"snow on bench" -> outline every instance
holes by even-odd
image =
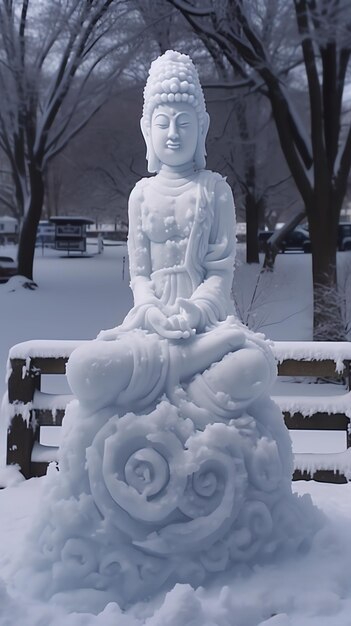
[[[310,362],[314,361],[321,362],[327,362],[331,361],[335,363],[335,369],[338,374],[343,373],[345,365],[345,361],[351,361],[351,342],[326,342],[322,341],[318,342],[308,341],[278,341],[273,343],[272,349],[279,364],[290,360],[297,361]]]
[[[312,454],[295,454],[295,468],[294,479],[314,479],[332,482],[344,482],[351,477],[351,441],[349,433],[349,422],[351,418],[350,366],[351,358],[351,344],[347,342],[272,342],[272,348],[278,363],[278,379],[271,395],[280,407],[288,428],[296,430],[339,430],[345,433],[345,451],[340,453]],[[50,461],[56,460],[61,425],[67,403],[73,398],[70,394],[47,393],[41,389],[42,380],[44,375],[65,375],[65,366],[72,351],[84,341],[36,340],[17,344],[10,349],[7,370],[8,392],[3,402],[4,412],[8,421],[7,464],[19,464],[23,475],[27,478],[44,474]],[[329,380],[321,385],[320,378]],[[312,381],[307,383],[306,378]]]
[[[68,359],[74,349],[81,345],[85,341],[69,340],[31,340],[16,344],[9,350],[9,360],[17,359],[26,360],[35,358],[52,359]]]
[[[342,431],[345,435],[345,451],[336,453],[295,453],[295,479],[316,479],[331,482],[344,482],[351,477],[351,436],[349,430],[351,415],[350,369],[351,355],[351,342],[301,342],[283,341],[274,343],[272,347],[278,363],[278,379],[272,391],[272,397],[281,409],[287,426],[292,430],[305,430]]]

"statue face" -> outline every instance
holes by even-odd
[[[199,132],[197,115],[195,109],[191,104],[184,102],[175,102],[168,104],[161,104],[156,107],[153,112],[151,122],[151,139],[155,154],[161,163],[170,166],[179,166],[193,161],[198,141]]]

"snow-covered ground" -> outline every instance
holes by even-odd
[[[159,596],[151,602],[137,605],[123,613],[116,604],[109,604],[102,613],[71,613],[68,607],[45,604],[29,599],[15,587],[13,565],[21,556],[24,536],[34,514],[40,506],[40,493],[45,487],[45,478],[17,482],[18,474],[8,470],[8,487],[0,492],[0,626],[220,626],[351,626],[351,547],[348,539],[351,516],[351,485],[330,485],[307,482],[294,483],[293,488],[300,494],[311,494],[314,503],[324,512],[326,519],[324,526],[316,535],[310,551],[293,559],[248,571],[244,569],[237,578],[224,577],[209,589],[193,589],[185,585],[177,585],[167,596]],[[39,285],[38,290],[12,289],[11,282],[0,286],[0,394],[5,391],[5,373],[8,350],[14,344],[31,339],[91,339],[102,329],[114,326],[121,321],[131,304],[127,270],[122,281],[124,247],[105,247],[104,254],[87,258],[63,258],[53,251],[38,252],[35,264],[35,279]],[[311,338],[311,324],[310,255],[288,254],[278,256],[276,271],[272,275],[261,277],[252,301],[258,268],[238,263],[236,300],[244,315],[250,315],[250,323],[274,340],[306,340]],[[4,463],[5,445],[5,431],[0,429],[0,465]],[[345,252],[340,261],[346,268],[349,262],[349,254]],[[15,250],[1,248],[1,253],[14,256]],[[239,262],[244,252],[239,250]]]

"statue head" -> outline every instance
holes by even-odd
[[[157,108],[162,115],[163,109],[167,118],[169,112],[174,119],[179,119],[180,125],[186,127],[185,121],[181,116],[188,117],[187,125],[191,127],[186,133],[192,132],[192,138],[188,136],[188,147],[192,153],[189,157],[194,161],[195,169],[203,169],[206,164],[206,153],[205,144],[209,123],[209,116],[206,109],[203,93],[196,68],[189,56],[172,50],[168,50],[151,64],[148,77],[144,91],[144,103],[141,127],[147,148],[148,171],[153,172],[158,172],[162,162],[156,154],[153,139],[153,127]],[[192,150],[192,141],[195,146]]]

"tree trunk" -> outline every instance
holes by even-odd
[[[31,163],[29,174],[29,195],[26,210],[20,235],[18,253],[18,274],[23,276],[33,281],[33,268],[37,230],[42,211],[44,196],[44,184],[42,170],[36,165]]]
[[[258,231],[260,203],[256,201],[253,195],[249,191],[246,195],[246,261],[248,264],[253,263],[259,263]]]
[[[345,329],[342,321],[341,306],[341,300],[337,285],[337,233],[340,211],[333,205],[333,198],[320,199],[308,212],[309,216],[309,225],[312,253],[313,296],[314,302],[313,331],[313,340],[318,341],[345,341]]]
[[[265,257],[264,259],[263,268],[266,270],[273,271],[276,257],[280,250],[280,243],[284,240],[285,236],[293,230],[306,217],[306,211],[302,210],[297,214],[287,223],[280,229],[273,234],[266,243]]]
[[[265,255],[263,265],[263,269],[266,271],[273,271],[276,257],[279,251],[279,249],[276,245],[272,245],[270,242],[266,242],[265,247]]]

